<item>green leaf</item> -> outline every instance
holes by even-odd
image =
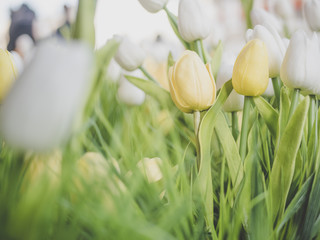
[[[246,18],[247,26],[247,28],[252,28],[252,23],[250,15],[253,5],[254,0],[241,0],[243,7]]]
[[[315,177],[313,182],[311,191],[307,207],[306,215],[302,231],[301,238],[302,239],[311,239],[312,229],[314,224],[319,216],[320,212],[320,207],[319,203],[320,195],[320,175],[319,166],[317,166],[316,171]]]
[[[95,45],[95,34],[94,19],[97,0],[79,0],[77,14],[75,23],[73,27],[73,38],[82,40],[88,43],[93,48]]]
[[[199,130],[200,157],[200,161],[199,172],[196,180],[202,199],[204,199],[206,212],[206,220],[209,226],[211,231],[214,232],[213,219],[213,191],[212,187],[211,166],[211,140],[215,125],[217,117],[222,106],[226,100],[233,89],[231,80],[224,84],[224,85],[221,89],[216,101],[213,106],[209,109],[202,119]]]
[[[289,91],[286,87],[282,87],[281,89],[280,106],[280,110],[278,124],[277,140],[277,144],[278,144],[287,124],[288,120],[290,105]]]
[[[312,177],[309,177],[306,181],[292,200],[286,209],[283,216],[280,221],[279,225],[277,227],[277,234],[279,234],[281,230],[288,221],[299,211],[301,207],[307,200],[308,196],[308,192],[310,188],[312,181]]]
[[[269,190],[269,196],[273,219],[277,217],[282,215],[291,183],[293,177],[296,157],[299,149],[303,133],[303,130],[307,117],[309,102],[309,98],[305,98],[299,105],[295,111],[292,117],[289,121],[287,126],[281,138],[280,142],[279,147],[276,153],[273,166],[270,177]]]
[[[149,81],[139,78],[127,75],[124,76],[133,84],[142,90],[147,94],[155,98],[160,104],[165,105],[172,101],[169,93],[158,85],[153,82]]]
[[[223,45],[222,41],[219,41],[218,45],[215,50],[214,53],[213,57],[211,61],[212,72],[215,78],[216,78],[218,72],[220,68],[221,62],[223,51]]]
[[[232,182],[235,190],[236,189],[237,189],[239,185],[243,178],[244,171],[238,148],[236,143],[231,133],[228,125],[225,118],[221,112],[220,112],[217,117],[215,130],[218,136],[220,142],[223,148],[224,153],[226,157],[227,163],[231,177]]]
[[[278,129],[277,121],[279,116],[277,111],[263,98],[261,96],[259,97],[254,97],[253,100],[260,114],[264,120],[268,128],[272,135],[272,136],[276,137]]]

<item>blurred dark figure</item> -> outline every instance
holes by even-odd
[[[18,37],[25,34],[27,35],[31,38],[34,43],[35,41],[33,31],[33,22],[36,18],[35,13],[27,4],[22,4],[20,8],[19,9],[15,11],[11,10],[11,24],[9,30],[9,42],[7,47],[8,51],[12,51],[15,50],[16,46],[16,41]]]
[[[57,36],[62,37],[63,39],[64,35],[63,37],[63,32],[66,30],[70,30],[71,26],[71,15],[70,17],[71,8],[69,6],[65,5],[64,5],[64,23],[58,28],[56,32]]]

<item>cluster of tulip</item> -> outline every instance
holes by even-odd
[[[242,119],[241,136],[237,144],[241,162],[234,161],[229,164],[229,168],[236,166],[236,174],[242,178],[242,167],[243,163],[250,153],[247,146],[248,135],[253,123],[249,119],[253,109],[259,112],[270,132],[275,138],[275,145],[271,144],[277,151],[273,152],[274,160],[273,166],[269,188],[270,203],[274,209],[273,215],[279,217],[282,213],[293,177],[295,162],[300,143],[304,138],[297,130],[297,146],[280,144],[288,137],[282,134],[293,122],[298,121],[296,127],[303,129],[305,119],[296,120],[302,107],[296,109],[299,100],[304,99],[305,106],[303,113],[309,112],[307,137],[309,145],[313,145],[310,151],[312,156],[319,158],[318,137],[318,104],[317,97],[320,93],[320,86],[319,82],[320,70],[319,66],[320,58],[319,42],[316,32],[309,38],[304,30],[296,31],[290,39],[281,38],[273,16],[261,9],[253,9],[250,15],[255,28],[247,30],[246,37],[247,42],[234,63],[222,63],[218,74],[216,83],[210,67],[214,64],[210,59],[203,46],[202,40],[209,35],[210,29],[206,19],[206,12],[200,2],[189,0],[181,0],[177,18],[167,9],[166,5],[168,1],[138,0],[147,11],[154,13],[163,10],[167,13],[168,18],[175,33],[187,50],[180,57],[173,65],[169,55],[168,68],[169,90],[174,103],[182,112],[194,114],[195,134],[197,139],[198,171],[198,178],[202,180],[202,175],[206,176],[205,182],[199,181],[206,186],[211,182],[210,170],[202,170],[210,167],[202,155],[209,156],[205,152],[204,141],[211,142],[208,137],[202,139],[204,132],[208,131],[206,121],[214,110],[219,112],[219,105],[223,103],[223,111],[232,113],[236,116],[236,112],[243,110]],[[129,71],[140,68],[149,80],[155,81],[146,70],[142,68],[144,57],[138,47],[133,45],[126,46],[127,40],[122,40],[116,58],[120,66]],[[313,31],[319,31],[320,1],[313,0],[306,2],[304,7],[305,15],[310,27]],[[223,87],[227,88],[231,78],[233,89],[228,98],[220,102],[216,97],[217,84],[221,97],[223,96]],[[238,141],[237,130],[238,122],[235,118],[232,124],[234,140]],[[199,188],[204,189],[201,193],[204,198],[211,194],[210,188],[201,186]],[[207,206],[207,218],[212,217],[212,206]],[[284,172],[284,161],[293,168]],[[147,88],[141,84],[133,82],[147,92]],[[291,96],[291,103],[286,106],[284,102]],[[274,186],[278,184],[282,186],[283,195],[279,192],[281,188]],[[200,118],[200,114],[203,110],[207,113]],[[266,96],[268,101],[264,100],[261,95]],[[280,119],[284,113],[286,120]],[[279,152],[283,152],[283,156],[279,158]],[[284,181],[283,185],[278,181]]]
[[[102,217],[117,227],[119,222],[129,229],[129,234],[135,230],[131,220],[137,217],[137,235],[155,239],[184,239],[188,236],[204,239],[310,239],[320,236],[320,207],[318,203],[320,196],[320,177],[319,118],[318,97],[320,93],[320,85],[318,81],[320,57],[319,40],[316,32],[320,30],[320,0],[306,1],[304,7],[305,17],[313,33],[311,39],[303,30],[295,31],[290,40],[281,37],[279,25],[273,15],[261,9],[252,9],[252,1],[243,1],[248,26],[253,23],[252,29],[248,29],[245,36],[247,42],[234,61],[222,61],[218,46],[213,55],[208,54],[202,41],[211,34],[205,7],[197,0],[180,0],[177,17],[167,7],[168,0],[138,0],[147,11],[154,13],[164,10],[174,32],[185,49],[182,55],[175,61],[170,53],[161,69],[165,71],[165,78],[159,79],[144,66],[146,56],[142,48],[123,36],[116,36],[103,47],[94,51],[94,34],[93,21],[96,1],[80,0],[76,21],[69,41],[51,40],[40,43],[33,57],[21,74],[17,73],[13,57],[6,51],[0,50],[0,133],[4,140],[5,151],[0,150],[0,167],[14,173],[13,159],[18,157],[11,153],[7,145],[17,150],[24,150],[24,162],[27,166],[20,167],[23,182],[21,187],[18,177],[17,192],[27,195],[22,201],[13,202],[8,213],[4,208],[8,189],[6,181],[2,181],[5,187],[0,188],[0,218],[7,214],[11,224],[26,205],[29,213],[34,207],[32,194],[38,194],[41,187],[52,189],[52,193],[44,195],[45,204],[59,205],[61,212],[66,212],[57,228],[61,230],[63,224],[82,230],[88,235],[98,234],[101,227],[93,227],[85,220],[67,208],[76,206],[90,215],[93,210],[83,206],[82,201],[86,196],[108,213]],[[118,127],[113,104],[105,100],[114,93],[105,94],[105,71],[112,57],[126,71],[116,92],[122,100],[133,105],[140,105],[145,99],[145,93],[156,100],[142,110],[137,107],[136,115],[124,114],[123,121],[118,124],[129,124],[117,133]],[[171,118],[170,127],[157,142],[157,134],[143,141],[150,133],[143,124],[131,125],[127,118],[134,116],[137,123],[148,111],[151,119],[157,107],[161,109],[162,118]],[[166,222],[166,216],[180,216],[182,223],[175,223],[176,229]],[[189,130],[189,113],[193,114],[194,134]],[[158,153],[157,158],[141,158],[141,154]],[[144,236],[141,230],[149,230],[141,223],[147,223],[153,228]],[[48,156],[30,154],[30,150],[36,153],[50,152]],[[49,186],[42,183],[43,175],[50,180]],[[119,220],[109,219],[119,215],[120,220],[126,219],[126,226]],[[137,175],[137,171],[147,180],[147,186]],[[5,237],[16,238],[11,229]],[[135,153],[140,158],[132,165],[132,160]],[[242,111],[242,118],[240,132],[238,117]],[[158,151],[143,153],[154,146]],[[0,181],[8,176],[0,171]],[[135,142],[128,140],[129,129]],[[81,123],[83,129],[72,135]],[[188,143],[194,143],[194,149],[190,150]],[[192,157],[191,168],[186,159]],[[137,70],[139,75],[130,77]],[[169,139],[177,145],[165,142]],[[69,157],[77,161],[65,161]],[[82,123],[90,117],[87,125]],[[74,191],[69,192],[68,183]],[[131,215],[127,218],[119,213]],[[125,132],[121,139],[119,132]],[[114,231],[112,224],[109,230]]]

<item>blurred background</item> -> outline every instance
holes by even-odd
[[[75,18],[75,14],[77,7],[77,0],[6,0],[0,2],[0,47],[10,51],[14,50],[23,58],[25,58],[26,53],[32,50],[33,46],[39,41],[55,35],[63,35],[64,27],[69,27]],[[96,31],[96,48],[100,47],[115,34],[126,35],[133,40],[143,45],[146,49],[150,48],[151,43],[159,39],[165,42],[178,52],[181,47],[169,25],[166,15],[164,11],[154,14],[149,13],[139,4],[138,0],[98,0],[95,23]],[[245,19],[240,0],[198,0],[204,2],[207,6],[208,13],[211,17],[210,21],[212,33],[205,43],[207,47],[217,46],[220,40],[224,42],[224,48],[236,55],[243,45],[246,26]],[[302,0],[254,0],[254,7],[262,8],[274,14],[280,24],[284,24],[286,31],[282,35],[289,37],[292,32],[299,28],[307,29],[306,25],[303,20],[301,13]],[[174,14],[177,14],[179,0],[169,0],[168,7]]]

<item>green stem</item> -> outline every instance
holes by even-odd
[[[277,77],[273,78],[272,77],[272,82],[275,95],[276,96],[277,106],[279,106],[280,102],[280,86],[279,81]]]
[[[239,133],[238,122],[238,117],[237,112],[232,112],[232,134],[235,140],[236,141],[238,137]]]
[[[200,146],[199,137],[198,132],[199,134],[200,118],[200,112],[198,111],[196,111],[193,113],[194,117],[194,128],[196,143],[196,149],[197,157],[196,155],[197,164],[197,168],[199,171],[200,165]]]
[[[149,73],[143,66],[140,66],[139,68],[148,79],[158,84],[158,83]]]
[[[240,157],[243,162],[246,156],[246,149],[248,132],[248,128],[250,109],[250,105],[251,97],[249,96],[245,96],[244,106],[242,119],[242,123],[240,139]]]
[[[313,161],[316,162],[317,151],[318,145],[318,102],[316,96],[315,98],[315,124],[314,122],[315,126],[315,137],[314,144]]]
[[[204,48],[203,42],[204,41],[200,40],[201,48],[202,53],[204,62],[205,64],[209,61],[207,61],[206,52]]]
[[[310,103],[308,115],[308,139],[310,139],[312,132],[313,124],[315,119],[315,115],[316,109],[315,111],[316,105],[316,99],[314,95],[310,95]]]
[[[179,32],[176,16],[169,11],[166,6],[163,8],[166,13],[171,26],[174,32],[180,41],[184,46],[186,49],[190,49],[190,47],[189,43],[186,42],[181,36]]]
[[[196,46],[196,50],[198,54],[204,63],[206,63],[205,57],[204,57],[201,45],[201,40],[196,40],[195,42]]]
[[[300,90],[301,89],[294,89],[294,91],[292,97],[289,113],[288,120],[289,121],[293,114],[295,110],[298,103],[299,96]]]

